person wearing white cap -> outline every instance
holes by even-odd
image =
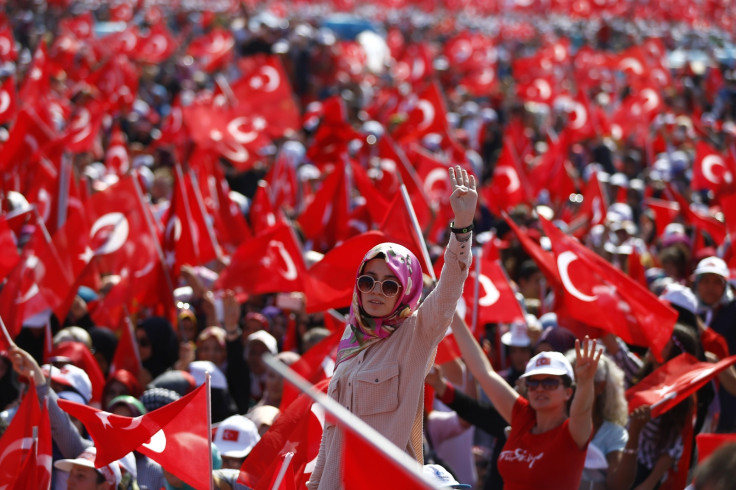
[[[120,468],[117,462],[111,463],[100,468],[95,467],[96,447],[88,447],[79,455],[73,459],[62,459],[55,462],[54,467],[63,471],[69,472],[69,476],[67,480],[67,490],[110,490],[115,489],[120,482],[122,477]]]
[[[213,442],[220,452],[223,468],[240,469],[245,459],[255,445],[260,439],[260,435],[254,422],[242,415],[234,415],[224,420],[218,425]]]
[[[736,353],[736,302],[729,281],[729,268],[725,261],[717,257],[713,256],[702,259],[698,264],[694,272],[694,280],[693,289],[698,300],[698,315],[706,325],[725,339],[731,354]],[[719,389],[719,397],[721,405],[721,413],[717,429],[718,432],[736,432],[736,397],[730,393],[721,385]]]
[[[563,353],[546,351],[538,354],[529,361],[521,378],[527,390],[527,400],[515,390],[494,370],[483,351],[463,320],[456,314],[451,326],[459,348],[471,372],[500,414],[512,427],[498,460],[498,468],[507,489],[524,488],[568,489],[578,488],[584,466],[587,447],[593,431],[592,409],[594,400],[594,379],[601,353],[590,339],[575,342],[576,360],[575,371]]]
[[[471,488],[471,485],[459,483],[451,473],[441,465],[435,464],[425,464],[423,467],[423,475],[432,481],[436,486],[436,488],[451,488],[456,489],[467,488]]]

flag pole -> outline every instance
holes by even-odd
[[[349,430],[356,434],[361,440],[383,455],[392,460],[406,472],[416,484],[419,484],[428,489],[435,488],[435,484],[425,477],[419,470],[417,461],[412,458],[375,429],[340,405],[334,400],[316,389],[307,381],[279,360],[273,355],[266,353],[263,357],[264,362],[286,380],[322,406],[328,414],[334,417],[342,430]]]
[[[433,282],[437,281],[428,252],[427,247],[412,204],[407,191],[406,186],[402,183],[400,187],[403,200],[406,208],[409,213],[415,233],[421,244],[421,252],[430,276]]]
[[[279,490],[287,469],[293,458],[294,454],[293,452],[288,452],[284,455],[284,459],[282,463],[276,478],[270,490]]]
[[[208,214],[205,208],[202,196],[199,187],[199,183],[197,177],[193,172],[191,168],[189,168],[188,175],[192,184],[193,193],[200,212],[204,218],[205,225],[208,233],[209,238],[215,250],[216,254],[218,260],[223,260],[223,253],[220,245],[216,238],[212,225],[208,219]]]
[[[10,335],[3,320],[1,316],[0,317],[0,329],[2,330],[2,334],[5,339],[7,343],[10,347],[14,347],[15,345],[14,341]]]
[[[214,490],[213,464],[212,463],[212,427],[211,404],[211,392],[210,388],[211,380],[211,376],[209,372],[205,372],[205,378],[207,402],[207,426],[208,448],[210,451],[210,455],[208,455],[210,490]]]

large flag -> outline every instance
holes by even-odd
[[[283,411],[249,454],[241,468],[238,482],[258,490],[269,489],[283,462],[282,456],[288,453],[293,453],[292,464],[295,482],[298,488],[303,488],[311,473],[319,451],[324,423],[324,409],[305,394],[302,394]],[[314,387],[325,393],[330,381],[324,380]]]
[[[59,399],[59,406],[84,424],[95,443],[97,450],[95,464],[98,468],[123,457],[128,453],[135,450],[147,456],[160,464],[168,471],[195,488],[209,488],[211,477],[211,466],[209,434],[210,427],[208,411],[208,384],[206,383],[178,400],[146,414],[134,418],[121,416],[102,411],[88,406]],[[204,455],[200,457],[192,457],[193,454]]]
[[[693,356],[687,353],[682,353],[659,367],[641,381],[626,391],[626,397],[628,401],[630,413],[640,406],[647,405],[651,406],[651,417],[655,418],[672,408],[704,385],[711,379],[736,362],[736,355],[724,359],[716,363],[700,362]]]
[[[405,187],[402,185],[401,192],[396,194],[380,226],[381,229],[388,239],[406,247],[418,258],[422,266],[423,272],[431,276],[434,274],[432,266],[423,236],[419,227],[412,205]]]
[[[695,437],[698,450],[698,464],[699,464],[721,446],[725,444],[732,444],[736,443],[736,434],[732,433],[717,434],[713,433],[701,433]]]
[[[564,290],[559,307],[564,309],[565,314],[589,326],[601,328],[618,336],[628,343],[650,348],[656,358],[661,359],[661,351],[669,340],[677,318],[676,311],[658,300],[651,292],[571,237],[565,234],[548,221],[541,217],[540,222],[546,234],[550,238],[555,258],[555,266]],[[600,315],[601,311],[605,311],[606,315]]]
[[[21,403],[16,414],[0,439],[0,488],[6,489],[15,488],[49,489],[51,481],[51,464],[52,460],[50,423],[46,407],[42,409],[36,394],[35,386],[32,381],[30,386]]]
[[[123,324],[120,335],[110,367],[110,375],[118,370],[123,369],[128,371],[137,377],[141,370],[142,365],[137,343],[132,322],[128,316],[124,314],[123,319]]]
[[[315,385],[322,381],[331,377],[334,370],[335,361],[337,349],[343,330],[335,329],[332,333],[313,346],[303,354],[301,358],[290,366],[291,369],[305,379]],[[280,408],[283,413],[293,401],[298,397],[299,393],[298,389],[289,383],[284,383]]]
[[[230,265],[223,270],[215,283],[214,288],[223,290],[230,289],[238,293],[259,294],[282,292],[304,291],[305,287],[306,268],[300,247],[296,240],[294,232],[287,223],[283,223],[265,233],[243,243],[232,256]]]

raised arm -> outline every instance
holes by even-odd
[[[496,409],[506,421],[510,423],[513,406],[520,395],[493,369],[485,354],[461,317],[456,312],[451,323],[455,339],[466,364]]]
[[[583,448],[587,445],[593,430],[592,412],[594,399],[594,377],[602,351],[601,349],[596,349],[596,343],[586,336],[582,344],[578,338],[575,343],[576,353],[575,374],[577,387],[570,407],[569,430],[578,447]]]

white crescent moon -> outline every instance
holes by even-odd
[[[11,100],[10,96],[6,90],[2,90],[1,92],[0,90],[0,114],[4,114],[8,109],[10,105]]]
[[[154,434],[148,442],[142,445],[152,451],[160,454],[165,450],[167,441],[163,429],[161,429]]]
[[[397,61],[394,65],[392,70],[395,78],[403,81],[408,79],[410,74],[410,70],[409,66],[406,62],[402,61]]]
[[[6,467],[8,465],[1,465],[5,458],[14,452],[20,450],[26,450],[32,447],[34,442],[33,438],[25,437],[21,439],[16,439],[11,442],[5,447],[3,451],[0,455],[0,468],[7,470],[11,473],[14,473],[14,470]]]
[[[15,299],[15,304],[21,304],[26,302],[39,293],[39,289],[38,285],[34,282],[28,290],[22,295]]]
[[[566,55],[566,51],[564,47],[559,44],[555,44],[554,47],[554,55],[556,60],[558,61],[562,61],[565,59]]]
[[[447,178],[447,171],[440,168],[436,168],[430,171],[424,181],[424,189],[426,194],[430,196],[438,195],[445,196],[448,189],[449,191],[449,182]],[[445,184],[445,185],[442,191],[434,191],[433,188],[437,182],[441,182]]]
[[[90,238],[94,238],[96,234],[101,228],[109,226],[115,226],[112,232],[108,237],[106,241],[95,250],[95,255],[104,255],[112,253],[121,248],[128,238],[129,230],[129,224],[125,216],[121,213],[117,212],[113,212],[104,215],[97,219],[90,230]]]
[[[268,92],[272,92],[276,90],[280,85],[280,76],[278,71],[274,67],[266,65],[268,66],[263,66],[260,70],[263,76],[267,78],[263,91]]]
[[[79,142],[85,139],[90,133],[90,129],[89,124],[91,118],[88,109],[82,108],[78,114],[78,116],[75,120],[70,129],[76,132],[76,131],[80,130],[82,131],[78,132],[72,140],[74,142]]]
[[[523,7],[528,7],[533,4],[534,0],[515,0],[515,4],[518,6]]]
[[[620,61],[619,67],[622,71],[626,69],[631,69],[634,73],[638,75],[642,74],[644,70],[643,67],[639,61],[631,57],[627,57]]]
[[[659,104],[660,100],[659,96],[651,87],[646,89],[642,90],[642,96],[645,101],[643,107],[645,111],[649,112],[657,108]]]
[[[284,244],[280,241],[274,240],[269,241],[269,248],[275,247],[282,258],[286,266],[286,270],[278,270],[285,279],[290,280],[295,280],[297,277],[297,271],[294,263],[288,252],[286,250]]]
[[[583,127],[587,122],[588,117],[586,108],[578,101],[573,101],[573,111],[575,114],[575,119],[570,126],[574,129],[579,129]]]
[[[414,79],[418,79],[424,76],[426,71],[426,65],[423,59],[419,58],[415,58],[413,62],[412,75]]]
[[[181,222],[178,216],[174,215],[168,220],[166,225],[164,234],[167,239],[171,239],[175,242],[179,240],[181,236],[182,227]]]
[[[233,144],[224,141],[220,141],[218,148],[223,156],[230,160],[234,162],[243,163],[248,161],[249,157],[249,153],[246,148],[236,143],[237,147]]]
[[[478,79],[479,83],[486,85],[492,83],[495,78],[495,71],[491,68],[487,67],[483,69],[483,70]]]
[[[483,289],[485,293],[478,301],[480,306],[487,307],[491,306],[497,302],[500,297],[500,293],[491,279],[484,274],[480,274],[478,280]]]
[[[150,45],[153,47],[152,54],[158,56],[164,54],[168,46],[168,41],[164,36],[160,34],[156,34],[151,38]]]
[[[43,188],[39,190],[37,198],[38,203],[41,204],[40,209],[40,213],[42,218],[44,222],[48,222],[50,216],[51,206],[51,197],[46,189]]]
[[[520,188],[520,181],[516,170],[507,165],[503,165],[496,168],[496,171],[501,174],[506,175],[509,180],[509,183],[507,187],[507,192],[511,193],[515,191]]]
[[[154,267],[154,263],[155,262],[151,261],[146,264],[146,266],[139,270],[133,273],[134,277],[139,278],[146,276],[153,268]]]
[[[125,52],[129,52],[135,49],[137,42],[137,36],[130,31],[124,31],[121,36],[120,39],[122,47]]]
[[[169,131],[173,132],[177,132],[181,129],[182,125],[182,113],[180,107],[175,107],[171,109],[168,127]]]
[[[319,403],[314,403],[311,407],[310,412],[315,416],[319,423],[324,432],[325,411],[323,407]],[[314,458],[306,464],[304,470],[304,474],[311,474],[316,466],[318,453]]]
[[[538,90],[539,96],[542,100],[547,100],[551,97],[552,91],[550,85],[548,81],[543,79],[535,79],[533,83],[534,87]]]
[[[228,131],[238,143],[244,144],[248,144],[254,141],[258,137],[258,133],[254,131],[243,132],[239,127],[249,121],[247,117],[242,116],[234,119],[229,122],[227,126]]]
[[[466,39],[462,39],[455,44],[455,50],[454,55],[457,62],[461,63],[469,59],[471,55],[473,50],[470,42]]]
[[[127,152],[124,147],[119,145],[116,145],[109,148],[108,153],[108,160],[116,159],[120,162],[119,166],[121,173],[127,173],[129,166],[129,160]]]
[[[577,255],[570,251],[565,251],[558,256],[557,261],[557,265],[562,283],[566,290],[571,294],[582,301],[591,302],[596,300],[598,296],[593,296],[587,295],[578,290],[572,282],[569,276],[568,268],[570,263],[578,259]]]
[[[421,123],[417,125],[417,129],[422,130],[427,129],[431,125],[434,120],[435,116],[435,111],[434,107],[428,100],[424,99],[420,99],[417,104],[417,107],[421,110],[423,119]]]
[[[11,50],[11,41],[7,37],[1,36],[0,37],[0,55],[5,56],[9,54]]]
[[[132,430],[136,428],[141,424],[142,420],[142,416],[138,416],[138,417],[133,418],[130,420],[128,425],[123,427],[119,427],[120,429],[127,430]]]
[[[715,184],[719,184],[721,183],[717,176],[713,172],[713,166],[721,166],[725,169],[723,176],[724,183],[730,183],[732,180],[732,176],[725,165],[723,160],[720,156],[711,154],[703,158],[702,163],[702,171],[707,180]]]
[[[601,205],[601,198],[597,196],[593,198],[592,203],[593,216],[591,220],[591,224],[597,224],[601,222],[602,218]]]

